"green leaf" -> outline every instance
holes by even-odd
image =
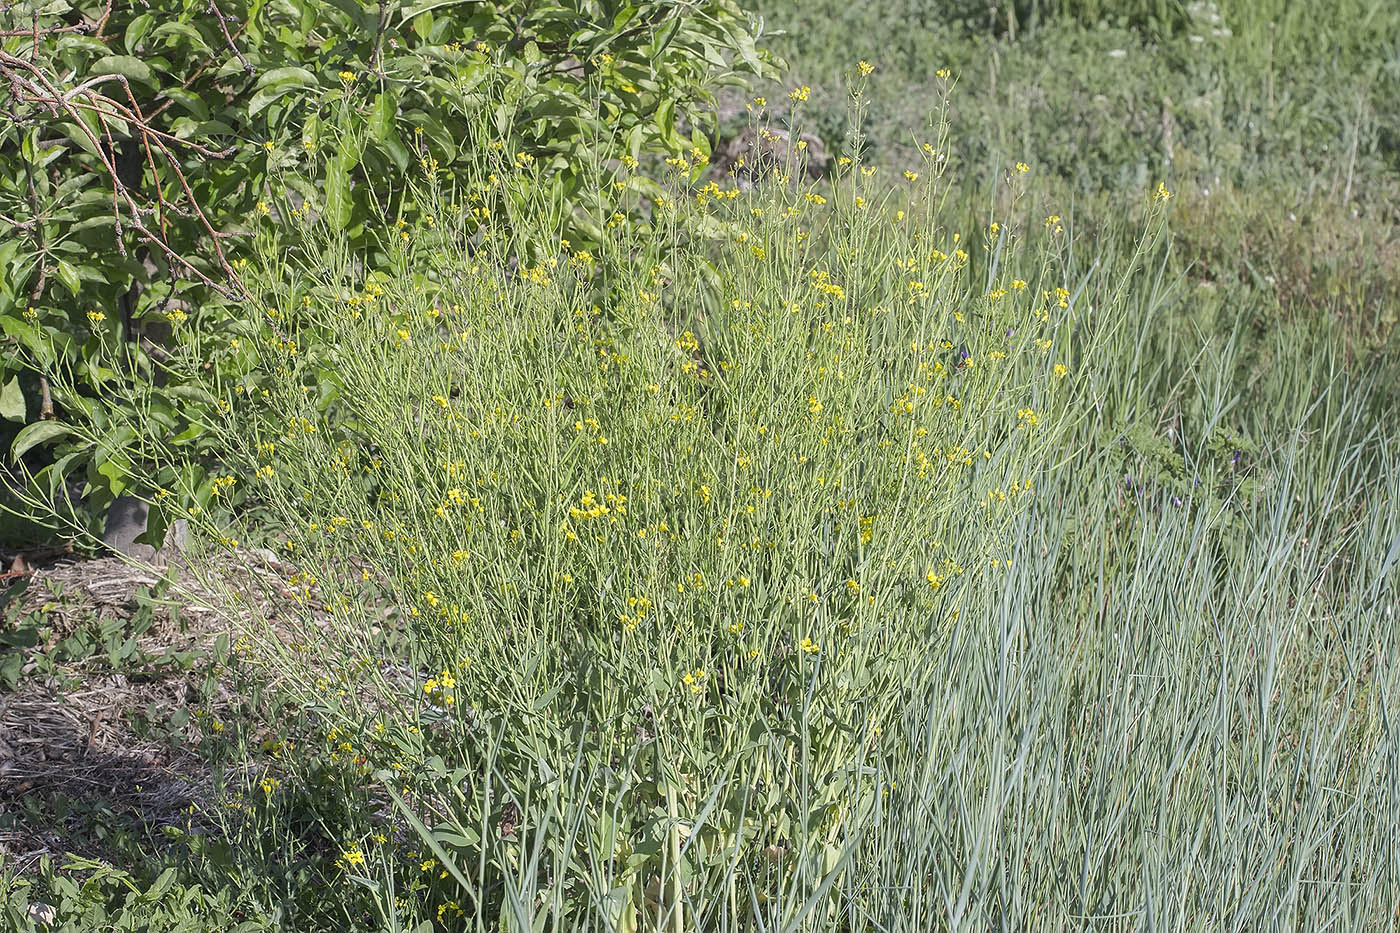
[[[23,422],[27,416],[27,410],[25,398],[19,384],[19,377],[14,376],[0,388],[0,416],[11,421]]]
[[[57,124],[57,130],[91,155],[101,157],[101,154],[88,135],[78,124],[66,121]]]
[[[293,79],[305,86],[313,86],[318,84],[317,80],[313,73],[303,67],[295,66],[287,66],[270,70],[261,76],[254,87],[258,89],[280,84]]]
[[[113,498],[122,495],[133,472],[130,461],[125,458],[114,458],[99,464],[94,462],[89,469],[89,484],[95,489],[106,489]],[[92,482],[94,473],[102,477],[106,482],[105,486]]]
[[[403,172],[407,169],[410,159],[410,155],[396,133],[391,128],[387,137],[374,145],[389,158],[399,172]]]
[[[11,450],[11,456],[16,461],[25,453],[36,446],[73,432],[71,427],[56,421],[46,420],[31,424],[19,431],[14,440]]]
[[[152,38],[180,37],[185,39],[194,50],[208,53],[212,51],[203,37],[198,30],[186,23],[180,22],[168,22],[156,27],[152,32]]]
[[[301,74],[286,74],[278,81],[266,83],[255,92],[248,104],[248,116],[255,115],[280,98],[288,94],[306,89],[311,86],[306,79],[311,76],[301,68],[276,69],[277,72],[300,72]]]
[[[349,171],[344,165],[341,157],[331,159],[327,166],[325,182],[325,204],[323,217],[333,230],[338,231],[343,230],[350,223],[352,204]]]
[[[177,869],[171,866],[165,870],[151,885],[144,895],[144,899],[150,903],[158,902],[172,887],[176,879]]]
[[[67,35],[60,38],[56,46],[56,50],[60,54],[76,50],[81,50],[99,56],[105,56],[110,51],[105,43],[88,36]]]
[[[208,107],[200,96],[183,88],[167,88],[162,91],[163,96],[179,104],[201,121],[208,120],[210,113]]]
[[[0,329],[35,355],[41,364],[46,367],[53,365],[55,361],[53,348],[40,332],[28,323],[15,317],[0,314]]]
[[[656,35],[651,54],[652,59],[659,58],[674,38],[681,23],[681,16],[673,16],[670,20],[661,26]]]
[[[421,111],[410,111],[404,114],[405,121],[423,131],[423,135],[437,148],[445,163],[451,163],[456,157],[457,151],[452,136],[438,120],[429,114]]]
[[[662,143],[668,150],[675,152],[683,148],[683,143],[675,129],[675,111],[676,101],[672,98],[667,98],[658,106],[655,117],[655,124],[660,134]]]
[[[320,125],[319,115],[313,110],[306,118],[303,123],[301,137],[304,148],[308,150],[314,150],[318,142]]]
[[[140,59],[129,55],[115,55],[105,57],[94,64],[89,71],[89,77],[108,75],[120,75],[131,81],[137,82],[152,88],[157,86],[156,79],[149,65]]]
[[[134,54],[142,42],[151,30],[155,23],[155,15],[147,11],[135,17],[127,26],[124,36],[124,46],[127,52]]]
[[[369,127],[372,138],[381,142],[386,141],[393,132],[394,120],[397,109],[397,97],[390,93],[381,93],[376,96],[370,115]]]
[[[475,0],[426,0],[428,1],[405,8],[401,14],[400,25],[426,12],[460,4],[477,2]]]
[[[328,0],[329,4],[342,11],[368,36],[373,36],[377,30],[378,20],[376,13],[366,10],[364,6],[356,0]]]
[[[81,286],[81,282],[77,271],[71,264],[64,260],[58,260],[56,267],[56,275],[59,280],[74,296],[78,296]]]
[[[451,873],[464,892],[471,894],[475,890],[454,861],[442,847],[435,836],[407,806],[394,788],[393,783],[397,778],[391,772],[376,772],[376,779],[382,781],[394,804],[406,818],[415,831],[437,858],[440,864]]]

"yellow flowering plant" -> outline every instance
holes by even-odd
[[[941,207],[944,181],[936,163],[892,205],[878,177],[851,171],[819,195],[776,173],[726,197],[685,197],[688,175],[640,222],[607,228],[583,264],[562,235],[559,205],[518,194],[473,217],[481,193],[531,170],[504,158],[489,171],[448,184],[429,172],[415,191],[419,217],[386,230],[384,272],[365,273],[323,223],[261,234],[256,300],[269,314],[256,396],[212,383],[229,404],[215,424],[233,474],[257,479],[258,511],[205,519],[218,541],[251,537],[247,522],[274,528],[304,614],[247,630],[286,697],[337,733],[331,749],[382,788],[406,828],[436,846],[453,897],[489,913],[513,883],[495,866],[520,856],[524,831],[544,846],[536,870],[567,890],[602,872],[607,906],[580,897],[556,910],[606,909],[617,919],[686,910],[695,890],[718,892],[741,870],[768,902],[783,890],[804,890],[861,852],[889,797],[885,774],[920,727],[906,704],[932,686],[929,652],[993,637],[955,622],[1013,569],[1011,529],[1031,505],[1052,453],[1074,425],[1079,383],[1056,370],[1059,349],[1089,339],[1050,232],[1005,222],[981,265]],[[589,183],[618,197],[599,211],[635,211],[648,192],[611,188],[611,167],[597,164]],[[425,828],[430,815],[454,830],[447,845]],[[794,851],[790,870],[774,875],[773,849]],[[576,821],[585,837],[569,844],[557,820]],[[292,351],[314,334],[316,360]],[[732,177],[701,184],[736,191]]]

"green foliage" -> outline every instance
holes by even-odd
[[[59,869],[45,858],[32,875],[16,875],[0,861],[0,914],[7,930],[23,933],[82,933],[103,928],[134,933],[209,933],[252,933],[274,929],[270,924],[235,920],[228,892],[211,893],[195,885],[182,884],[177,869],[172,866],[147,883],[120,868],[89,859],[69,858]]]
[[[165,367],[170,330],[184,325],[215,334],[245,318],[239,273],[249,235],[269,207],[314,213],[373,264],[383,259],[383,229],[400,217],[403,192],[412,174],[431,170],[451,176],[498,153],[465,143],[466,122],[487,114],[493,133],[488,143],[533,168],[515,192],[587,213],[597,194],[582,188],[578,165],[648,153],[709,150],[705,106],[714,87],[768,68],[733,0],[681,5],[660,2],[488,3],[234,3],[169,2],[103,8],[92,2],[38,4],[27,0],[0,10],[6,102],[0,122],[0,221],[9,230],[0,251],[0,319],[7,351],[0,369],[0,442],[33,473],[24,493],[63,510],[69,474],[81,476],[79,512],[99,514],[127,485],[150,440],[111,426],[105,403],[117,383],[147,386],[144,430],[203,450],[197,426],[202,400],[174,381]],[[236,358],[224,375],[240,378]],[[588,228],[570,232],[584,243]]]
[[[1383,94],[1340,92],[1386,8],[1348,0],[1316,13],[1316,38],[1286,4],[1224,4],[1239,46],[1146,34],[1142,21],[1091,29],[1024,17],[996,43],[910,27],[851,30],[807,66],[833,76],[864,54],[905,98],[877,119],[926,105],[864,42],[915,50],[924,85],[947,63],[962,77],[954,126],[990,128],[963,139],[939,122],[905,144],[899,131],[854,115],[881,145],[809,191],[762,177],[738,193],[686,154],[663,180],[608,159],[581,162],[579,190],[599,199],[575,213],[511,145],[448,174],[412,165],[398,213],[365,225],[364,239],[272,182],[247,255],[253,310],[220,329],[175,331],[169,376],[205,401],[194,415],[216,459],[175,444],[147,448],[198,527],[195,572],[249,624],[227,675],[238,705],[202,747],[220,776],[199,824],[164,827],[160,856],[129,846],[116,858],[140,893],[178,864],[168,892],[218,891],[227,917],[294,929],[890,929],[1170,928],[1199,917],[1234,928],[1385,928],[1395,920],[1396,730],[1385,703],[1400,687],[1400,464],[1396,463],[1393,234],[1379,209],[1389,185]],[[277,548],[276,577],[225,576],[250,539]],[[141,388],[119,390],[106,430],[143,434]],[[1172,158],[1134,136],[1161,124],[1164,96],[1182,102]],[[1148,203],[1162,240],[1142,246],[1144,194],[1171,165],[1175,197]],[[463,137],[484,152],[496,136],[488,109]],[[371,130],[338,113],[326,119],[370,151]],[[816,89],[798,112],[843,127]],[[1308,65],[1299,52],[1331,37],[1338,56]],[[1101,7],[1067,2],[1041,6],[1078,20]],[[1131,19],[1160,8],[1151,2],[1115,6]]]

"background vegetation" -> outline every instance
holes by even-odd
[[[568,165],[573,192],[545,183],[528,134],[502,133],[490,106],[462,116],[459,165],[407,164],[393,209],[366,201],[361,239],[272,173],[266,215],[249,215],[247,306],[167,340],[169,378],[195,397],[203,448],[163,443],[145,408],[163,389],[131,380],[110,388],[102,422],[66,419],[75,449],[100,451],[105,430],[148,439],[113,475],[130,482],[137,462],[197,531],[182,600],[238,609],[234,636],[182,657],[145,650],[152,613],[59,624],[63,594],[10,601],[5,638],[21,663],[0,665],[11,698],[123,672],[190,686],[180,709],[143,718],[143,737],[193,747],[212,789],[181,813],[117,812],[60,788],[7,809],[7,832],[46,827],[75,858],[2,867],[9,923],[87,929],[117,917],[131,928],[464,929],[979,929],[994,926],[1383,928],[1400,912],[1394,716],[1400,527],[1395,400],[1397,14],[1385,4],[1349,0],[1303,16],[1292,5],[890,4],[881,17],[825,2],[761,3],[762,34],[789,68],[718,99],[716,139],[655,140],[654,155],[596,144]],[[711,175],[711,150],[746,131],[770,163],[749,149]],[[325,131],[353,133],[364,117],[348,86]],[[828,177],[794,185],[817,152],[827,149]],[[51,388],[80,394],[84,376],[58,367]],[[342,149],[306,157],[319,185]],[[112,368],[119,344],[99,339],[90,358]]]
[[[733,3],[402,3],[68,4],[23,1],[0,8],[7,116],[0,126],[0,214],[8,231],[0,253],[0,315],[7,351],[0,373],[0,443],[24,456],[21,474],[45,473],[39,484],[20,479],[40,516],[55,508],[80,531],[101,531],[108,505],[148,463],[148,433],[209,453],[198,397],[166,367],[172,331],[184,327],[224,332],[238,328],[249,237],[271,213],[298,218],[310,205],[372,268],[384,260],[372,221],[413,209],[402,197],[410,175],[427,165],[445,173],[484,163],[493,150],[464,148],[467,120],[489,107],[496,142],[508,138],[534,171],[500,196],[526,198],[543,185],[554,203],[585,211],[593,206],[576,167],[607,158],[708,147],[703,105],[726,82],[769,72],[738,9]],[[137,384],[147,390],[141,412],[108,412],[114,384]],[[71,421],[91,426],[94,439],[79,441],[56,426]],[[232,374],[247,366],[236,352],[220,361]],[[566,224],[567,234],[582,243],[598,233]],[[130,436],[125,427],[138,413],[145,428]],[[72,479],[80,496],[53,495]],[[155,486],[143,482],[129,492],[148,496]],[[158,545],[163,526],[158,513],[151,535]]]

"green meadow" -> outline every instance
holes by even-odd
[[[0,636],[0,916],[11,930],[603,931],[1384,930],[1400,918],[1400,627],[1400,9],[1383,2],[1025,0],[1011,4],[786,0],[668,5],[365,6],[350,2],[374,51],[308,90],[286,50],[334,40],[313,14],[239,7],[219,80],[241,81],[236,49],[250,58],[247,146],[210,226],[239,236],[166,240],[205,281],[153,248],[129,315],[85,297],[128,280],[55,251],[69,224],[117,249],[109,227],[41,211],[22,185],[2,218],[31,241],[57,223],[5,322],[13,373],[5,506],[16,531]],[[100,539],[118,496],[148,504],[155,560],[116,559]],[[15,115],[0,121],[0,159],[42,179],[89,155],[53,156]],[[52,35],[51,81],[69,80],[97,32]],[[139,84],[143,47],[99,64]],[[3,32],[10,74],[38,38]],[[432,61],[416,72],[386,62],[412,47]],[[209,33],[203,6],[180,15]],[[25,252],[0,250],[15,277]]]

